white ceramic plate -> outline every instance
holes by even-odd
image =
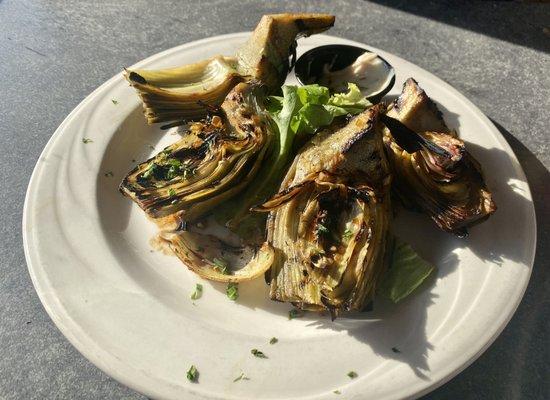
[[[237,303],[226,298],[224,285],[203,281],[204,296],[193,304],[189,296],[199,278],[185,268],[176,258],[152,251],[149,241],[156,230],[137,206],[117,192],[118,183],[134,164],[178,138],[145,124],[135,91],[118,74],[92,93],[62,123],[41,154],[28,188],[23,221],[24,245],[31,278],[46,309],[60,330],[80,352],[105,372],[134,389],[156,399],[334,399],[336,389],[342,393],[339,398],[390,399],[418,397],[450,379],[477,358],[496,338],[513,314],[526,288],[532,267],[536,237],[534,209],[526,179],[512,150],[491,122],[461,94],[435,76],[398,57],[373,48],[396,68],[397,82],[392,94],[398,93],[404,80],[412,75],[439,104],[450,127],[458,129],[473,154],[482,164],[499,210],[487,222],[471,230],[471,236],[462,240],[436,230],[426,217],[401,212],[396,222],[399,234],[414,245],[423,256],[438,266],[438,276],[422,291],[396,306],[379,301],[375,311],[362,319],[340,319],[332,323],[329,318],[314,316],[288,321],[287,314],[291,306],[270,301],[262,278],[241,286]],[[197,61],[215,54],[232,54],[249,33],[238,33],[192,42],[158,54],[135,65],[141,68],[161,68]],[[299,42],[299,53],[315,46],[334,43],[362,44],[320,34]],[[200,370],[199,383],[189,383],[185,372],[192,363]],[[249,353],[253,347],[264,351],[269,359],[257,359]],[[232,382],[243,371],[251,380]],[[353,369],[359,376],[352,380],[346,374]],[[268,343],[273,335],[280,340],[275,346]],[[94,141],[84,145],[82,138],[89,138]],[[104,176],[112,170],[114,177]]]

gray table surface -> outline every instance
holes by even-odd
[[[0,176],[0,238],[0,399],[144,399],[140,395],[109,378],[78,353],[55,327],[44,310],[29,279],[22,247],[21,220],[25,191],[36,160],[52,133],[70,111],[94,89],[121,69],[159,51],[190,41],[210,36],[252,29],[262,14],[289,11],[329,12],[337,15],[337,24],[330,33],[386,49],[438,75],[466,95],[490,117],[514,149],[528,177],[536,207],[538,230],[537,253],[532,278],[524,298],[511,322],[492,346],[471,366],[450,382],[425,397],[431,399],[550,399],[549,265],[550,151],[549,111],[550,106],[550,5],[502,2],[317,1],[176,1],[96,1],[0,0]]]

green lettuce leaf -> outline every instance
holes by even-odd
[[[361,112],[372,104],[361,94],[356,84],[348,83],[348,93],[339,93],[331,96],[328,88],[315,84],[298,87],[288,86],[283,86],[283,98],[275,96],[270,97],[270,106],[269,111],[274,119],[283,107],[285,102],[294,99],[287,99],[287,93],[289,93],[289,88],[295,88],[295,92],[297,96],[298,103],[295,104],[292,117],[290,121],[290,128],[296,135],[309,134],[315,133],[319,128],[330,125],[335,117],[351,114],[355,115]],[[281,128],[280,122],[276,124]]]
[[[339,107],[347,110],[352,113],[359,113],[371,104],[363,95],[357,85],[352,83],[348,83],[348,93],[339,93],[335,94],[330,98],[329,103],[330,105]]]
[[[316,104],[325,104],[329,102],[330,98],[330,92],[328,88],[315,84],[311,84],[313,85],[308,85],[297,87],[297,93],[301,104],[304,105],[309,103]]]
[[[308,103],[301,107],[297,114],[293,116],[290,126],[291,130],[296,134],[303,134],[301,133],[313,134],[320,127],[330,125],[333,120],[335,115],[328,110],[322,105],[318,104]]]
[[[390,267],[386,273],[378,289],[378,293],[396,303],[409,295],[423,283],[435,270],[434,266],[429,263],[420,257],[409,244],[399,240],[396,240]]]

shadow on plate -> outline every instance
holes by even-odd
[[[438,229],[428,217],[399,208],[395,223],[397,234],[412,245],[422,255],[438,267],[437,279],[441,279],[456,270],[460,261],[457,250],[466,247],[489,265],[495,263],[499,265],[505,260],[528,263],[527,257],[529,244],[523,245],[519,244],[522,240],[514,229],[501,229],[502,226],[521,226],[525,224],[531,202],[515,180],[517,166],[506,152],[495,148],[488,149],[471,143],[466,143],[467,148],[484,166],[484,172],[489,187],[492,191],[498,207],[498,211],[485,222],[470,229],[470,235],[465,238],[459,238]],[[375,298],[374,311],[362,314],[345,315],[332,322],[328,315],[322,315],[307,313],[304,317],[313,328],[343,331],[368,345],[378,354],[387,359],[394,359],[408,364],[417,376],[427,380],[426,374],[429,369],[427,362],[427,354],[433,347],[426,335],[427,308],[436,300],[437,295],[430,291],[433,280],[424,284],[413,296],[396,305],[390,303],[383,299]],[[261,304],[258,304],[258,291],[247,293],[239,299],[239,304],[255,309],[265,307],[266,297],[262,297]],[[458,129],[458,117],[442,107],[445,117],[451,128]],[[264,287],[263,291],[267,297],[268,290]],[[225,290],[221,285],[217,290]],[[414,343],[414,347],[407,346]]]
[[[471,397],[472,393],[483,393],[492,398],[504,399],[510,397],[514,392],[516,397],[527,397],[533,399],[545,399],[550,391],[550,382],[536,371],[547,371],[550,355],[550,346],[545,345],[546,336],[543,332],[548,329],[548,315],[550,315],[550,269],[546,267],[550,254],[548,238],[550,234],[550,198],[548,188],[550,184],[550,172],[536,156],[507,130],[497,122],[492,121],[513,149],[527,177],[531,190],[535,207],[538,235],[534,265],[530,281],[522,301],[510,322],[494,343],[477,361],[448,383],[421,398],[427,400]],[[489,373],[491,378],[487,379]]]

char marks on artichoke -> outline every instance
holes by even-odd
[[[387,250],[391,240],[388,234],[391,220],[390,185],[391,180],[383,148],[381,127],[378,121],[381,106],[375,106],[353,118],[344,128],[326,129],[315,136],[299,153],[284,180],[280,192],[257,209],[272,212],[268,224],[268,241],[275,248],[275,256],[269,278],[271,286],[270,295],[273,300],[292,302],[301,309],[317,310],[328,309],[334,317],[342,310],[361,310],[373,297],[380,278],[386,268],[388,260]]]
[[[457,138],[456,133],[447,127],[437,106],[418,85],[414,79],[409,78],[405,83],[401,94],[392,105],[387,114],[417,133],[424,139],[445,150],[448,155],[441,155],[424,147],[419,151],[410,154],[399,146],[388,129],[384,130],[384,139],[394,179],[394,189],[406,207],[420,210],[432,218],[441,229],[461,235],[465,235],[468,227],[483,221],[496,210],[496,206],[482,176],[480,165],[466,149],[463,141]]]
[[[178,225],[180,220],[192,221],[202,216],[218,204],[236,194],[250,182],[260,166],[273,135],[269,125],[266,121],[261,102],[263,97],[261,88],[254,84],[240,83],[231,91],[222,105],[220,114],[192,124],[182,139],[168,147],[152,158],[140,164],[125,177],[120,187],[121,192],[136,202],[150,217],[157,218],[164,217]]]

